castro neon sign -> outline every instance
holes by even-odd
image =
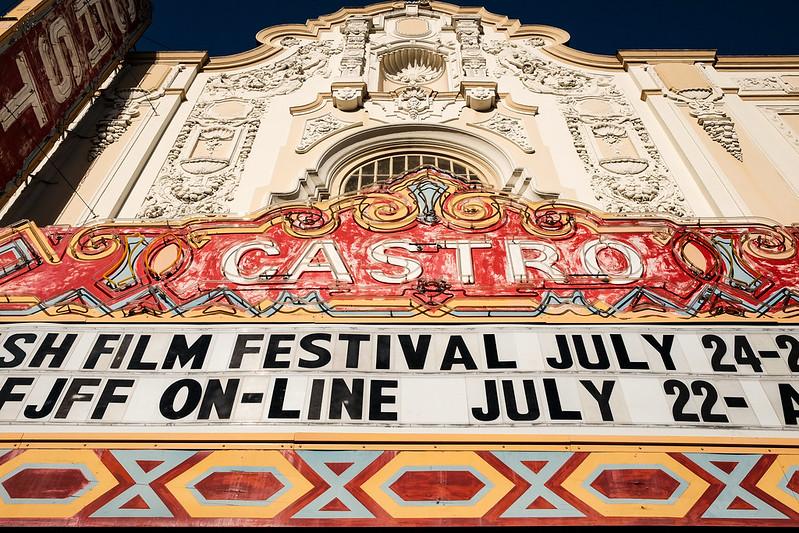
[[[430,253],[425,254],[426,248],[433,247],[438,250],[451,250],[457,266],[456,272],[451,273],[464,285],[473,285],[480,275],[494,276],[493,272],[476,273],[474,256],[484,254],[502,255],[507,283],[525,283],[536,277],[560,283],[568,283],[568,267],[560,264],[560,253],[554,245],[544,242],[506,238],[492,242],[487,240],[446,240],[430,243],[421,243],[406,239],[390,239],[378,241],[364,249],[361,257],[345,258],[334,240],[311,241],[306,243],[294,257],[284,257],[275,241],[261,240],[236,244],[225,252],[222,261],[222,270],[224,277],[235,284],[254,285],[277,279],[287,282],[297,282],[306,274],[312,272],[327,272],[335,282],[352,284],[362,280],[355,280],[347,263],[368,264],[364,271],[373,281],[389,284],[403,284],[422,278],[433,260]],[[644,274],[643,257],[633,247],[621,241],[592,239],[584,243],[579,249],[580,264],[585,275],[600,277],[611,284],[626,284],[639,280]],[[248,256],[258,257],[256,265],[243,266]]]

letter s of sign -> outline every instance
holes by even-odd
[[[259,270],[251,274],[243,275],[240,270],[240,262],[243,256],[249,252],[254,251],[259,251],[271,256],[279,255],[279,248],[271,241],[264,240],[238,244],[232,247],[224,254],[221,267],[223,275],[229,280],[235,283],[245,285],[262,283],[266,279],[275,275],[277,271],[276,267],[265,266]]]
[[[608,276],[610,284],[624,284],[636,281],[643,276],[643,267],[642,258],[636,250],[627,244],[619,241],[594,239],[585,243],[582,248],[581,252],[583,263],[590,274],[597,275]],[[627,263],[627,268],[623,272],[612,274],[605,272],[599,264],[597,253],[604,248],[608,248],[616,251],[623,255]]]
[[[412,252],[417,252],[421,249],[419,245],[411,243],[409,240],[391,240],[377,243],[369,247],[368,252],[370,258],[377,262],[393,265],[402,268],[401,274],[393,275],[389,275],[379,270],[368,270],[369,275],[377,281],[382,283],[399,284],[414,280],[420,277],[422,273],[422,268],[420,263],[412,259],[387,254],[387,249],[392,248],[400,248]]]

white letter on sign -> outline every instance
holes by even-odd
[[[288,281],[296,281],[306,272],[331,272],[335,280],[339,282],[352,283],[352,279],[346,267],[334,242],[332,241],[311,242],[305,249],[300,257],[289,270],[289,276]],[[325,258],[324,262],[313,263],[313,261],[320,251],[321,251]]]
[[[49,29],[49,40],[42,36],[39,40],[39,50],[48,79],[56,101],[60,103],[66,101],[73,91],[75,85],[79,86],[82,80],[83,70],[73,39],[66,21],[63,17],[59,17],[51,25]],[[72,64],[72,73],[70,74],[67,57]],[[75,81],[73,85],[73,76]]]
[[[232,247],[224,256],[222,262],[222,271],[224,276],[232,282],[240,284],[257,284],[275,275],[277,268],[273,267],[265,267],[250,275],[246,276],[241,274],[239,266],[241,259],[246,253],[257,250],[271,256],[279,255],[279,250],[273,242],[269,241],[257,241],[255,242],[245,243]]]
[[[642,277],[643,273],[643,267],[642,260],[637,251],[627,244],[617,241],[602,241],[596,239],[586,243],[583,247],[581,253],[584,265],[590,274],[608,276],[611,284],[624,284],[636,281]],[[624,272],[616,274],[609,274],[600,267],[597,256],[598,252],[604,248],[608,248],[617,251],[625,257],[628,266]]]
[[[401,267],[402,271],[400,274],[392,276],[384,273],[379,270],[369,270],[368,273],[378,282],[394,284],[399,284],[414,280],[420,277],[422,273],[422,269],[421,264],[413,259],[390,255],[386,253],[386,249],[391,248],[401,248],[412,252],[416,252],[420,250],[419,245],[413,244],[407,240],[396,240],[394,241],[386,241],[375,244],[370,247],[368,251],[370,258],[378,262]]]
[[[106,53],[111,45],[111,41],[105,29],[108,25],[105,18],[105,13],[101,5],[97,5],[101,0],[87,0],[76,8],[76,15],[79,20],[83,19],[85,27],[92,43],[92,47],[88,52],[88,57],[92,66],[95,66]],[[96,14],[99,20],[99,25],[95,24],[95,18],[89,8],[94,8]],[[99,35],[98,30],[103,33]]]
[[[472,249],[481,249],[491,248],[490,242],[468,241],[455,240],[457,241],[445,241],[440,244],[443,248],[456,250],[456,258],[458,265],[460,275],[460,279],[463,284],[474,284],[474,275]]]
[[[0,105],[0,125],[4,130],[8,130],[17,119],[28,107],[32,108],[41,128],[47,123],[46,115],[36,86],[32,78],[26,60],[21,52],[16,58],[16,62],[19,73],[23,83],[22,87],[7,103]]]
[[[531,268],[539,271],[552,280],[560,282],[565,281],[564,275],[554,264],[559,258],[556,248],[549,244],[537,242],[526,241],[506,240],[507,258],[507,278],[510,283],[527,282],[529,278],[526,269]],[[533,250],[539,254],[533,259],[524,259],[523,250]]]

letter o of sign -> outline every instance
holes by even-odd
[[[581,251],[583,262],[589,273],[595,275],[608,275],[610,284],[624,284],[636,281],[642,277],[643,273],[643,265],[642,258],[636,250],[627,244],[618,241],[593,239],[584,244]],[[609,248],[620,253],[625,257],[627,264],[626,270],[622,273],[612,274],[603,271],[599,264],[597,255],[599,251],[605,248]]]

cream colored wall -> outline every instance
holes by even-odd
[[[71,176],[77,194],[62,185],[48,189],[49,170],[4,209],[5,219],[29,217],[65,224],[79,224],[98,219],[148,217],[157,214],[161,193],[167,214],[243,214],[287,198],[321,197],[338,192],[333,171],[342,165],[337,156],[356,157],[348,145],[368,148],[370,136],[382,146],[447,149],[465,158],[481,158],[490,185],[537,200],[557,198],[622,212],[658,212],[701,217],[764,216],[795,223],[799,195],[799,62],[720,61],[711,51],[623,52],[616,58],[580,53],[561,44],[569,37],[557,28],[525,26],[487,12],[434,3],[436,14],[421,8],[426,25],[413,16],[416,7],[395,3],[356,9],[349,18],[344,12],[302,25],[259,32],[260,47],[245,54],[206,61],[203,55],[162,54],[131,65],[76,122],[51,157]],[[418,114],[409,113],[409,86],[381,80],[380,54],[414,43],[446,57],[446,71],[415,95],[430,107]],[[120,110],[127,122],[89,163],[86,159],[97,143],[98,125]],[[229,106],[251,109],[247,117],[216,117],[208,109],[229,98],[239,99]],[[56,213],[43,213],[42,199],[55,192],[62,198]],[[117,97],[134,88],[141,101],[124,107]],[[470,47],[468,29],[475,19],[481,26],[478,45]],[[193,189],[214,191],[214,202],[194,201]],[[359,39],[358,17],[371,25],[365,47]],[[397,19],[418,36],[402,37],[395,33]],[[167,193],[179,186],[186,203]],[[264,80],[270,87],[257,87],[252,80]],[[233,154],[219,161],[218,153]]]

